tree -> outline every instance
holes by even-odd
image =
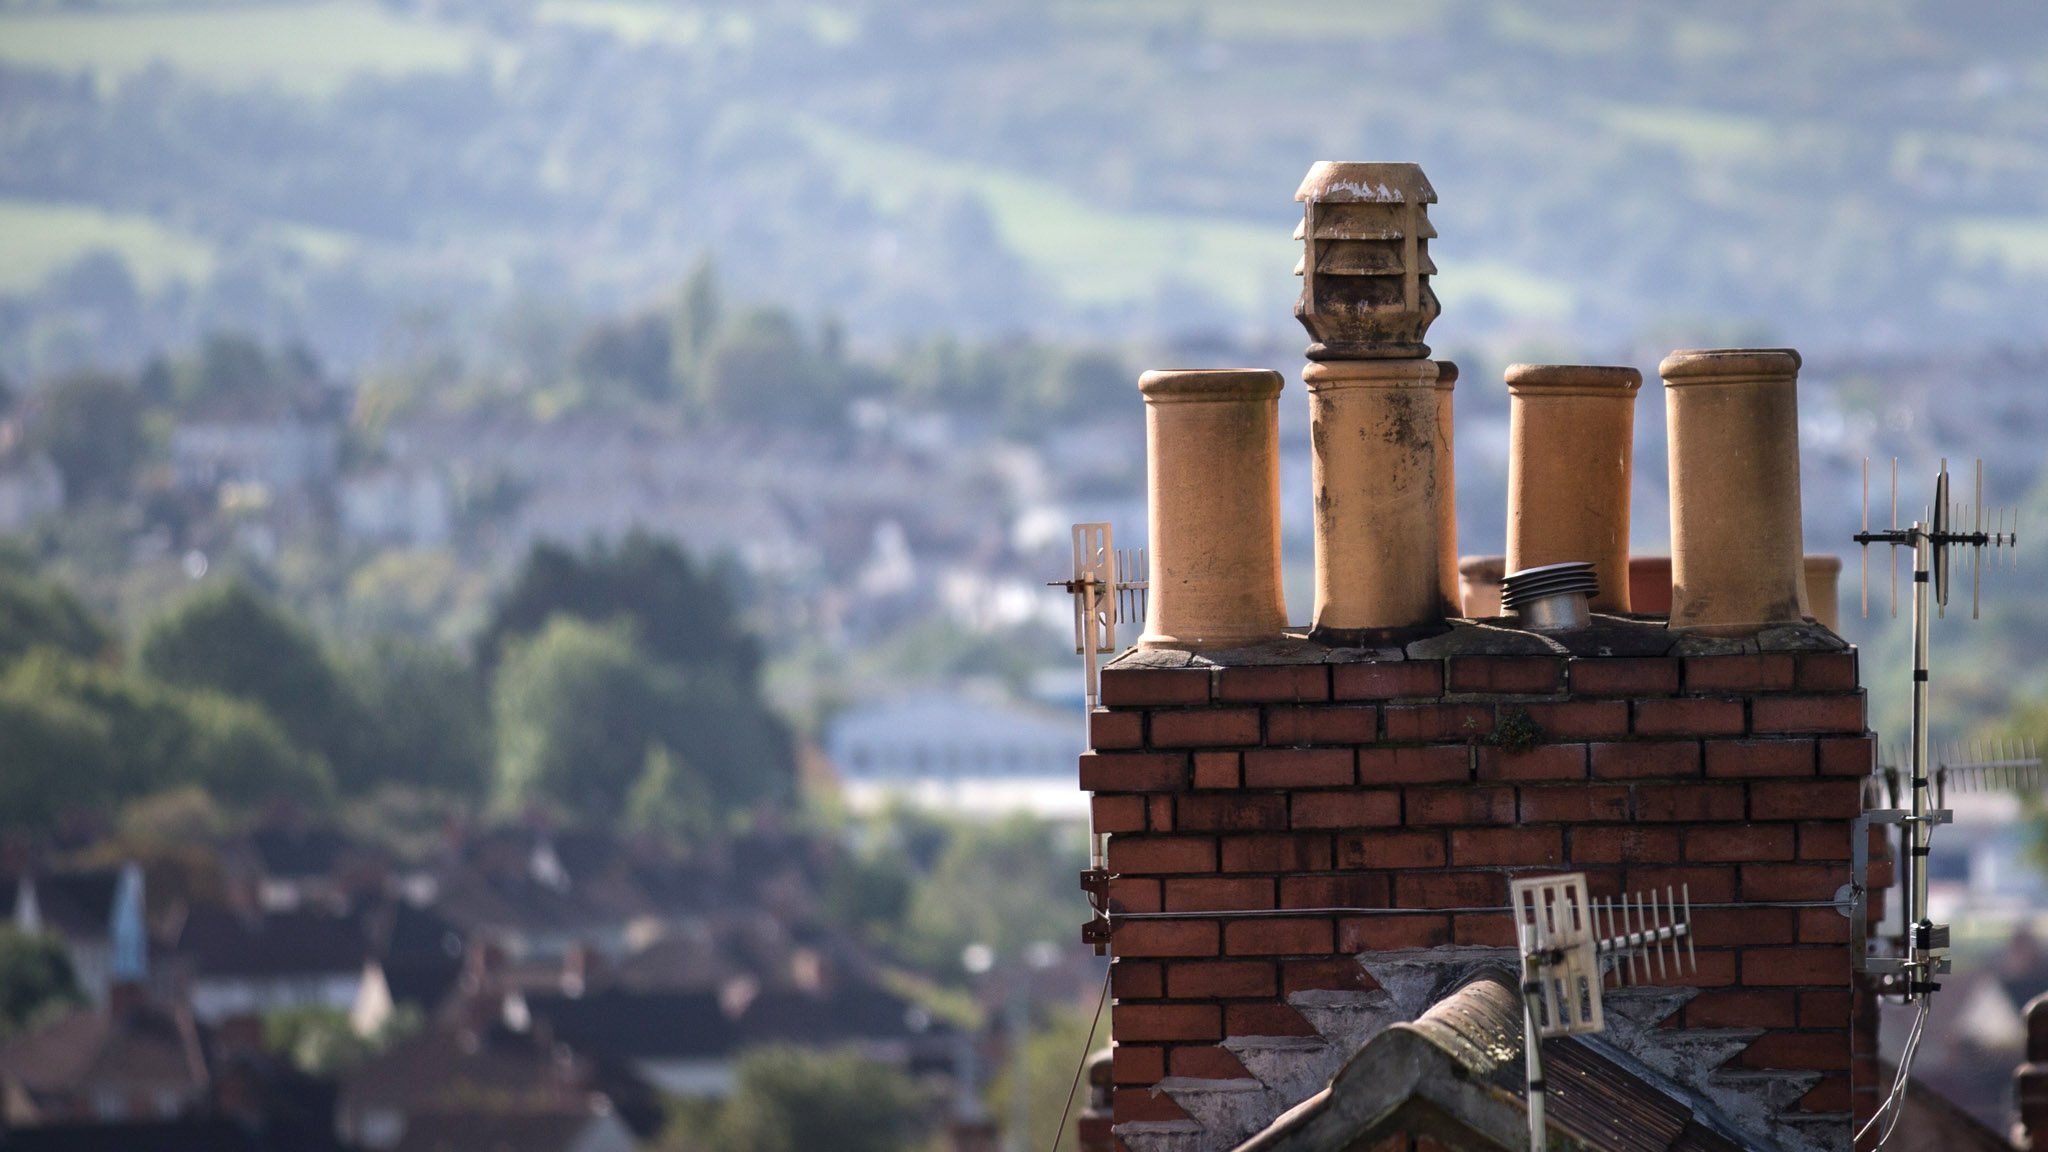
[[[681,798],[708,797],[719,815],[759,800],[788,796],[793,782],[785,733],[762,710],[749,706],[727,682],[688,675],[648,657],[625,624],[597,625],[565,615],[552,620],[533,639],[515,644],[497,671],[491,696],[497,727],[497,797],[502,806],[516,807],[543,800],[595,819],[616,819],[632,804],[652,815],[654,797],[637,788],[652,770]]]
[[[59,815],[91,805],[106,795],[114,751],[105,720],[75,702],[25,693],[8,684],[0,684],[0,748],[6,749],[6,770],[0,772],[0,828],[47,828]]]
[[[1063,941],[1071,933],[1072,909],[1065,893],[1071,876],[1084,866],[1086,850],[1057,824],[1022,814],[991,825],[958,823],[945,851],[932,871],[918,882],[905,921],[901,950],[937,971],[957,971],[961,952],[970,943],[988,944],[1000,955],[1016,955],[1025,945],[1042,940]]]
[[[685,669],[726,676],[753,689],[761,660],[758,645],[744,626],[723,574],[694,562],[671,543],[635,531],[614,547],[597,545],[580,555],[554,544],[536,544],[506,593],[497,603],[478,643],[479,659],[487,668],[495,662],[508,640],[533,635],[558,613],[597,623],[627,621],[641,647],[654,658]]]
[[[85,1002],[62,942],[48,935],[24,933],[10,926],[0,926],[0,1042],[33,1028],[65,1008]]]
[[[837,391],[838,376],[826,370],[793,318],[780,308],[758,307],[746,311],[721,328],[700,362],[694,395],[701,410],[716,419],[769,426],[829,425],[841,420],[844,399]]]
[[[5,667],[34,648],[45,647],[83,658],[96,658],[108,653],[112,641],[108,630],[69,590],[60,585],[15,572],[0,570],[0,667]]]
[[[378,769],[364,738],[365,714],[314,636],[248,586],[237,580],[201,589],[148,627],[141,647],[140,664],[146,672],[169,684],[217,691],[262,706],[300,747],[324,755],[344,792],[357,792],[371,783]]]
[[[62,377],[47,390],[34,430],[34,441],[51,459],[64,479],[66,502],[73,505],[122,498],[128,493],[133,474],[146,455],[147,443],[144,428],[144,408],[138,393],[125,379],[104,373],[86,372]]]
[[[385,780],[481,799],[488,787],[492,752],[488,697],[474,669],[456,655],[438,646],[386,637],[353,660],[348,667],[348,684],[366,712],[371,756]]]
[[[677,1132],[670,1147],[705,1152],[802,1152],[828,1148],[838,1152],[903,1152],[918,1145],[925,1128],[925,1105],[914,1083],[903,1073],[850,1052],[821,1053],[789,1048],[764,1048],[741,1058],[735,1087],[701,1136]]]
[[[660,401],[672,395],[671,325],[656,314],[613,323],[601,323],[589,329],[578,343],[573,359],[575,374],[586,384],[602,392],[639,400]]]
[[[701,362],[723,320],[723,308],[715,263],[707,253],[694,264],[682,288],[669,335],[671,379],[675,395],[690,395],[695,389]]]

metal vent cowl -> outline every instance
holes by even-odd
[[[1524,627],[1536,631],[1567,631],[1590,626],[1590,601],[1599,591],[1593,563],[1570,561],[1523,569],[1504,576],[1501,586],[1501,603],[1504,612],[1517,618]]]

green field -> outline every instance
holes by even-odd
[[[928,204],[932,195],[974,194],[986,206],[1004,243],[1025,259],[1068,299],[1085,304],[1113,305],[1150,300],[1164,283],[1186,283],[1223,302],[1253,314],[1286,314],[1299,285],[1290,272],[1300,250],[1290,236],[1296,213],[1292,202],[1276,202],[1273,224],[1266,227],[1237,218],[1108,210],[1055,183],[984,165],[953,160],[812,120],[803,120],[798,129],[848,189],[863,191],[885,212],[901,214]],[[1446,304],[1486,299],[1512,315],[1538,320],[1553,318],[1571,307],[1571,294],[1560,285],[1528,271],[1500,263],[1456,261],[1435,284]]]
[[[228,88],[271,86],[315,98],[335,91],[351,76],[361,73],[396,74],[463,69],[480,54],[498,55],[503,50],[483,36],[431,20],[405,18],[366,0],[323,0],[309,4],[175,8],[142,5],[114,10],[60,12],[0,8],[0,61],[90,73],[108,85],[160,62]]]
[[[213,249],[203,240],[171,229],[140,215],[111,213],[84,206],[0,198],[0,293],[32,289],[53,271],[97,248],[119,253],[144,289],[154,289],[176,279],[203,279],[213,269]]]

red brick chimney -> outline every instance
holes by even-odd
[[[2026,1006],[2026,1062],[2017,1068],[2014,1079],[2014,1093],[2018,1118],[2013,1131],[2013,1143],[2022,1152],[2048,1152],[2048,993],[2032,999]]]

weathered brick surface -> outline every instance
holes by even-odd
[[[1605,657],[1485,656],[1226,667],[1107,669],[1081,770],[1098,830],[1109,834],[1110,906],[1121,916],[1168,912],[1179,919],[1119,919],[1112,939],[1118,1121],[1179,1117],[1177,1105],[1148,1091],[1163,1075],[1240,1079],[1249,1073],[1219,1042],[1230,1036],[1306,1034],[1307,1023],[1285,998],[1302,990],[1374,988],[1357,954],[1395,949],[1513,944],[1507,885],[1516,876],[1583,870],[1595,895],[1686,890],[1693,902],[1697,973],[1660,981],[1699,989],[1669,1026],[1763,1030],[1731,1067],[1824,1073],[1798,1107],[1826,1112],[1874,1106],[1857,1075],[1875,1076],[1872,1056],[1852,1057],[1849,1037],[1871,1027],[1851,996],[1849,920],[1824,903],[1848,880],[1850,835],[1872,754],[1853,652],[1765,652],[1731,656]],[[1871,880],[1888,884],[1892,864],[1874,855]]]

